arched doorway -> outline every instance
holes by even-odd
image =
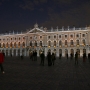
[[[70,54],[70,55],[73,59],[74,55],[74,51],[75,50],[71,49]]]
[[[63,57],[62,56],[62,49],[59,49],[59,58]]]
[[[77,49],[78,57],[80,57],[80,49]]]
[[[18,49],[18,56],[20,56],[20,49]]]
[[[86,49],[83,49],[83,54],[86,53]]]
[[[65,48],[65,58],[67,56],[68,52],[67,48],[66,50]]]
[[[56,56],[56,49],[53,50],[53,51]]]
[[[16,56],[16,49],[14,49],[14,56]]]
[[[10,56],[12,56],[12,49],[10,49]]]
[[[8,50],[6,50],[6,56],[8,56]]]

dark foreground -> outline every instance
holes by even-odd
[[[3,65],[5,70],[5,74],[2,74],[0,71],[0,90],[90,90],[90,62],[87,60],[83,63],[82,59],[79,59],[79,64],[77,65],[76,66],[74,60],[66,60],[66,58],[64,58],[61,60],[57,59],[55,62],[55,66],[52,66],[48,67],[47,60],[45,60],[45,65],[43,66],[40,65],[40,59],[39,59],[36,61],[32,61],[27,57],[26,57],[22,60],[18,57],[9,57],[5,58],[5,61]]]

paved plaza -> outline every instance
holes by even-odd
[[[79,61],[78,65],[75,65],[75,63],[74,59],[72,60],[64,58],[63,57],[60,61],[58,58],[55,60],[55,65],[53,66],[48,66],[47,60],[45,60],[45,62],[44,66],[41,66],[40,63],[40,58],[37,59],[37,61],[33,61],[28,58],[30,57],[24,57],[23,61],[22,59],[21,61],[20,57],[5,57],[5,61],[3,65],[5,70],[5,74],[2,74],[0,71],[0,90],[90,90],[90,63],[88,59],[84,63],[80,57]]]

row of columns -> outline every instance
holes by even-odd
[[[59,56],[59,54],[62,53],[62,56],[65,56],[66,50],[67,50],[69,57],[71,53],[71,49],[73,50],[74,54],[76,53],[77,49],[81,50],[80,51],[80,56],[84,55],[83,54],[83,50],[85,49],[86,50],[86,54],[87,56],[89,52],[90,54],[90,52],[89,48],[85,48],[81,47],[82,48],[76,48],[77,47],[73,48],[69,47],[71,48],[60,48],[56,47],[58,48],[49,47],[51,48],[46,47],[42,48],[37,47],[39,48],[35,48],[31,49],[33,48],[29,49],[31,48],[26,49],[28,48],[22,49],[17,49],[19,48],[15,49],[1,49],[3,50],[0,50],[4,52],[6,56],[11,56],[9,55],[15,56],[19,56],[24,55],[25,56],[29,56],[29,55],[31,51],[35,51],[36,49],[37,53],[37,56],[41,55],[40,54],[40,52],[44,51],[45,56],[47,56],[47,52],[50,51],[52,52],[50,53],[54,52],[55,53],[58,58]],[[61,51],[60,52],[60,50],[61,50]]]

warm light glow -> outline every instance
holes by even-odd
[[[79,47],[79,45],[76,46]]]
[[[61,48],[61,45],[60,46]]]

